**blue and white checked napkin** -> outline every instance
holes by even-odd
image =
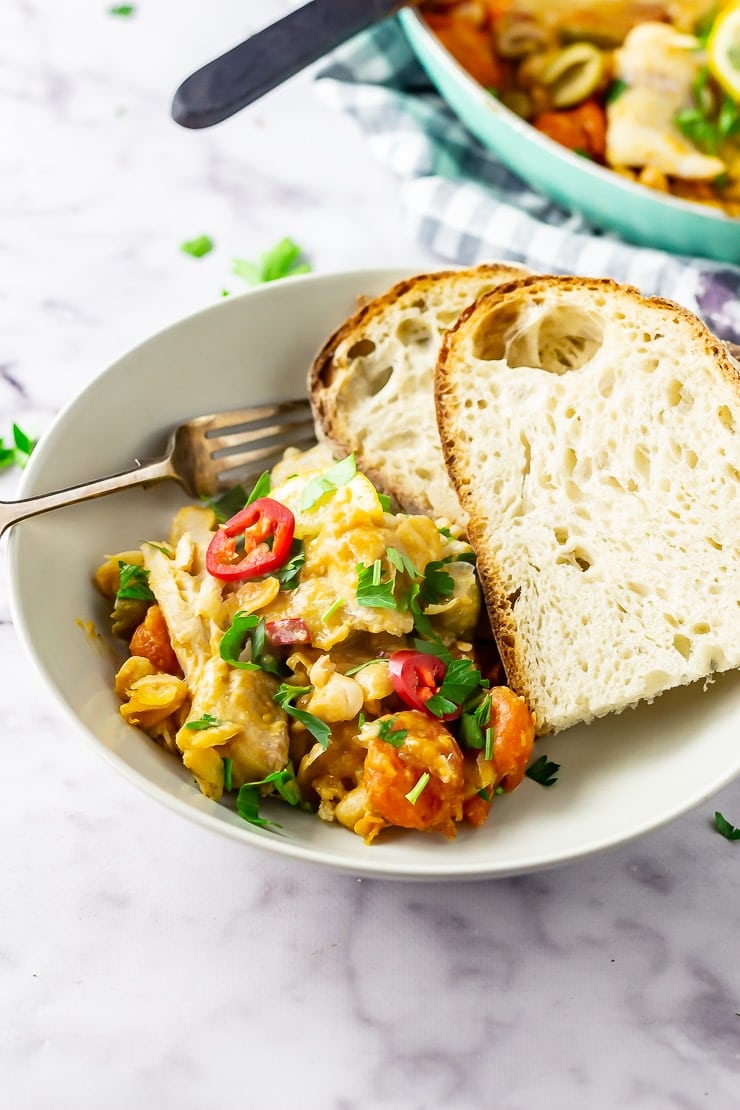
[[[662,295],[679,302],[703,317],[718,337],[740,344],[740,267],[629,245],[612,234],[602,233],[529,188],[471,135],[432,87],[396,20],[391,18],[339,48],[316,75],[316,88],[323,101],[351,115],[360,127],[373,154],[399,178],[400,198],[421,244],[448,262],[469,266],[492,259],[521,263],[535,271],[609,277],[636,285],[644,294]]]

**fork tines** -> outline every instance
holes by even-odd
[[[218,482],[223,485],[232,485],[240,479],[240,472],[247,476],[269,469],[279,461],[288,447],[305,450],[317,443],[309,402],[303,399],[221,414],[210,423],[205,435],[211,457],[220,463]]]

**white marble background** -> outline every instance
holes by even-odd
[[[411,1108],[730,1108],[740,1105],[740,998],[738,940],[740,845],[720,838],[710,827],[715,806],[740,819],[740,782],[663,830],[607,854],[540,875],[469,885],[394,884],[329,874],[244,847],[187,823],[113,775],[64,721],[19,646],[9,615],[7,573],[0,577],[0,687],[2,803],[0,807],[0,1100],[11,1110],[113,1110],[208,1107]],[[380,264],[434,265],[407,236],[392,181],[370,160],[351,124],[322,107],[305,73],[226,124],[202,133],[181,131],[168,119],[171,94],[185,74],[295,5],[283,0],[246,4],[230,0],[138,0],[133,19],[114,18],[104,0],[3,0],[0,11],[0,432],[7,437],[13,419],[35,435],[104,366],[150,333],[240,285],[230,271],[233,256],[254,257],[287,233],[302,244],[316,271]],[[178,251],[182,239],[212,234],[218,249],[198,262]],[[0,475],[0,497],[14,497],[18,473]]]

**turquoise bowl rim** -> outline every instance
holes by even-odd
[[[482,88],[444,48],[415,11],[405,8],[397,17],[411,46],[436,88],[468,129],[512,171],[567,210],[580,212],[593,226],[616,233],[633,244],[740,265],[740,221],[713,208],[659,193],[621,176],[562,147],[527,123]]]

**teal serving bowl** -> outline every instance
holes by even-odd
[[[512,112],[471,78],[412,9],[405,9],[397,16],[411,46],[435,87],[473,135],[511,170],[537,190],[569,210],[579,213],[594,226],[616,233],[631,243],[740,265],[740,219],[731,218],[713,208],[662,194],[621,176],[562,147]]]

